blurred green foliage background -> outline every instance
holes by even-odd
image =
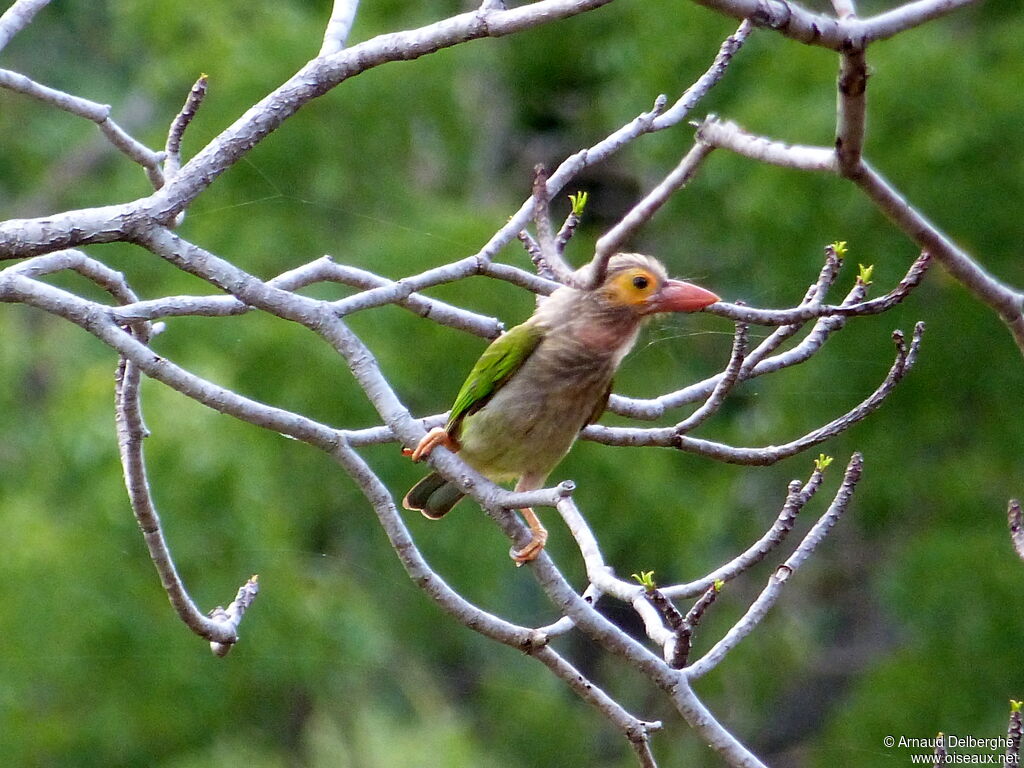
[[[538,663],[456,625],[408,581],[354,483],[318,452],[210,411],[151,381],[144,388],[151,478],[178,566],[203,609],[227,602],[248,575],[259,572],[263,592],[242,627],[243,642],[223,661],[177,622],[159,586],[122,488],[111,407],[114,355],[79,329],[25,307],[3,306],[0,326],[0,764],[15,766],[350,766],[354,768],[634,765],[625,741]],[[1022,494],[1024,363],[998,319],[936,268],[912,299],[890,315],[853,321],[810,364],[743,385],[699,435],[749,446],[785,442],[841,413],[872,391],[891,364],[891,329],[929,324],[919,364],[879,413],[823,448],[839,460],[796,535],[823,509],[852,450],[865,452],[866,471],[852,508],[757,632],[697,689],[720,719],[773,766],[907,765],[909,751],[884,748],[883,736],[1000,735],[1011,697],[1024,698],[1024,566],[1010,549],[1004,515],[1007,497]],[[327,253],[392,278],[474,253],[527,195],[534,163],[553,165],[648,108],[660,92],[675,97],[704,70],[734,23],[684,1],[619,1],[597,12],[505,39],[486,40],[367,72],[303,109],[211,187],[190,210],[183,235],[267,278]],[[1024,197],[1024,16],[1011,4],[993,1],[872,47],[868,154],[873,163],[952,236],[1008,282],[1024,286],[1019,214]],[[210,93],[184,143],[190,155],[316,53],[330,3],[310,0],[114,0],[53,4],[1,54],[0,65],[114,107],[114,115],[151,146],[161,146],[167,126],[199,72],[210,74]],[[852,263],[873,263],[877,293],[899,279],[917,252],[851,186],[836,179],[765,167],[719,152],[633,243],[723,295],[764,307],[793,305],[817,273],[824,243],[847,239]],[[662,583],[698,577],[747,545],[773,521],[791,478],[808,476],[809,454],[766,468],[740,468],[662,450],[629,451],[582,443],[554,474],[578,481],[578,497],[618,574],[652,568]],[[256,316],[173,320],[154,346],[181,365],[246,394],[345,428],[374,424],[374,415],[339,358],[302,328]],[[0,92],[0,215],[7,218],[123,201],[147,194],[144,175],[105,145],[91,124],[14,94]],[[787,142],[832,143],[836,57],[758,31],[694,116],[715,112]],[[507,540],[468,502],[440,525],[409,515],[408,522],[430,562],[470,600],[516,621],[539,626],[555,616],[527,570],[511,567]],[[389,306],[351,319],[410,408],[422,415],[445,410],[483,343]],[[650,328],[620,374],[618,392],[647,397],[715,372],[727,358],[732,327],[717,317],[662,321]],[[588,217],[570,252],[581,262],[594,238],[677,162],[693,135],[683,126],[640,141],[572,186],[592,192]],[[722,764],[636,675],[574,636],[557,645],[637,715],[667,722],[654,747],[663,766]],[[144,298],[209,289],[134,247],[103,246],[89,252],[124,272]],[[444,18],[467,4],[386,0],[361,7],[351,41]],[[431,293],[514,324],[531,312],[532,297],[506,284],[475,278]],[[771,562],[729,585],[701,627],[697,652],[705,650],[741,615],[770,574]],[[420,474],[393,445],[364,454],[399,497]],[[582,572],[565,530],[549,513],[552,553],[582,588]],[[608,604],[609,616],[638,632],[628,612]],[[527,267],[525,253],[511,245],[500,259]],[[834,292],[841,297],[856,276],[849,265]]]

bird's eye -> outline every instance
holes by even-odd
[[[634,287],[640,290],[643,290],[647,288],[649,284],[649,281],[647,277],[640,275],[633,278],[632,283]]]

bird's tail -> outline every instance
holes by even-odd
[[[438,473],[434,472],[428,475],[414,486],[406,495],[403,501],[403,505],[406,509],[419,511],[429,519],[439,519],[449,512],[465,495],[458,487],[448,481]]]

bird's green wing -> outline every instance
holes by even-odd
[[[545,334],[543,329],[533,324],[525,323],[513,328],[492,342],[475,364],[461,388],[452,407],[446,429],[453,436],[457,435],[463,419],[484,406],[498,389],[516,372],[535,349]]]

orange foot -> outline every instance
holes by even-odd
[[[402,453],[411,457],[412,461],[419,462],[428,456],[437,445],[441,445],[452,451],[458,451],[458,445],[448,432],[442,427],[435,427],[423,437],[416,447],[412,450],[403,448]]]
[[[518,567],[537,558],[543,550],[547,541],[548,533],[533,510],[528,507],[520,510],[531,531],[532,536],[530,541],[523,549],[510,551],[510,556],[515,562]]]

